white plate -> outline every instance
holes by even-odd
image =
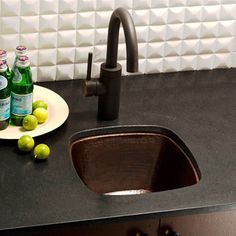
[[[32,136],[30,137],[34,137],[42,135],[47,133],[57,128],[63,124],[66,120],[69,114],[69,109],[67,104],[63,98],[53,91],[44,87],[36,85],[34,85],[33,99],[34,101],[39,100],[43,100],[47,103],[48,107],[48,117],[47,121],[43,124],[39,124],[37,128],[35,130],[29,131],[25,131],[22,127],[9,125],[5,130],[0,131],[0,139],[19,139],[22,135],[26,134]]]

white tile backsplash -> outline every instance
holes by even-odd
[[[18,16],[20,15],[21,1],[17,0],[1,0],[1,16]]]
[[[36,81],[61,80],[65,79],[84,78],[86,74],[88,52],[94,52],[92,76],[99,76],[100,65],[106,58],[107,28],[112,11],[118,7],[123,7],[129,10],[135,23],[137,33],[139,52],[139,72],[144,73],[152,73],[207,69],[236,67],[236,0],[105,0],[0,0],[0,47],[8,51],[9,64],[12,65],[14,58],[14,49],[16,45],[21,44],[28,46],[34,79]],[[123,67],[123,74],[126,74],[126,49],[123,31],[120,28],[119,49],[118,58]]]

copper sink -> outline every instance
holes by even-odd
[[[70,151],[74,166],[80,178],[89,189],[97,193],[104,194],[120,193],[123,194],[130,193],[136,193],[156,192],[184,187],[196,184],[200,179],[200,171],[194,158],[190,151],[182,141],[172,131],[162,128],[154,126],[121,126],[117,127],[102,128],[79,132],[74,135],[71,140]]]

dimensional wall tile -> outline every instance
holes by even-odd
[[[215,54],[215,58],[214,67],[217,68],[222,68],[231,67],[231,54],[229,53],[221,53],[219,54]]]
[[[151,59],[147,59],[147,64],[146,62],[147,69],[149,72],[150,73],[159,73],[163,72],[163,59],[161,58],[154,58],[156,59],[149,58]]]
[[[236,52],[236,36],[234,36],[233,39],[232,48],[232,52],[231,50],[232,53]]]
[[[82,78],[86,78],[87,72],[87,63],[78,63],[80,64],[75,64],[74,69],[74,79],[80,79],[82,76]],[[94,76],[98,77],[99,75],[100,68],[99,66],[98,71],[95,75],[95,68],[96,68],[95,64],[93,64],[92,77],[96,77]]]
[[[115,8],[122,7],[126,8],[127,10],[132,8],[133,4],[133,0],[115,0]]]
[[[9,66],[12,67],[13,63],[14,65],[15,56],[15,52],[13,51],[8,51],[7,55],[8,57],[7,61]],[[2,45],[1,48],[3,48]]]
[[[236,28],[236,21],[234,20],[230,20],[226,21],[223,21],[219,22],[218,35],[220,37],[231,37],[235,35],[236,31],[235,26]]]
[[[219,32],[219,22],[215,21],[217,22],[209,22],[201,23],[200,36],[202,38],[206,38],[217,37]]]
[[[21,0],[21,7],[20,14],[23,16],[33,16],[39,14],[39,11],[40,1],[34,0]]]
[[[207,39],[201,39],[199,42],[199,53],[202,54],[211,54],[215,53],[216,49],[216,38],[209,38]]]
[[[57,14],[58,12],[58,0],[40,0],[40,14]]]
[[[195,39],[200,37],[200,35],[201,23],[187,23],[183,25],[183,39]]]
[[[197,56],[195,55],[188,55],[186,56],[182,56],[180,60],[180,70],[185,71],[187,71],[196,70]]]
[[[199,54],[199,45],[200,39],[192,39],[188,40],[183,40],[182,42],[181,55],[185,56],[188,55],[194,55]]]
[[[33,82],[37,82],[37,76],[38,78],[37,74],[38,70],[37,67],[33,67],[32,65],[31,70],[32,74],[32,78]]]
[[[221,0],[204,0],[203,3],[204,1],[204,5],[214,5],[222,3],[221,2]]]
[[[19,33],[20,28],[20,24],[19,19],[17,16],[11,16],[9,17],[2,17],[0,18],[0,22],[1,26],[0,31],[2,34],[10,34]]]
[[[179,71],[180,67],[180,57],[176,56],[172,57],[165,57],[163,60],[163,70],[166,72],[170,72]]]
[[[164,56],[164,49],[165,43],[163,42],[156,42],[154,43],[149,43],[147,46],[147,58],[159,58]]]
[[[96,0],[96,10],[99,11],[110,11],[114,9],[114,0]]]
[[[95,30],[91,29],[85,30],[77,30],[77,43],[76,41],[77,46],[94,46],[94,40],[95,34]]]
[[[220,5],[212,5],[214,6],[207,5],[202,8],[202,13],[201,20],[204,21],[208,22],[211,21],[215,21],[219,20],[220,16]]]
[[[173,41],[165,42],[164,49],[164,55],[165,57],[174,56],[180,56],[181,50],[181,42],[180,40],[178,41]]]
[[[97,13],[96,11],[95,18],[95,24],[96,28],[99,28],[108,27],[110,17],[112,13],[113,12],[99,11]]]
[[[44,33],[39,33],[39,48],[41,49],[56,48],[57,46],[57,32],[42,32]]]
[[[169,7],[182,7],[186,5],[187,0],[170,0],[169,3]]]
[[[91,52],[93,53],[93,47],[77,47],[75,50],[75,63],[87,63],[88,59],[88,53]],[[93,60],[94,62],[94,57]]]
[[[59,13],[76,13],[77,11],[77,2],[80,2],[76,0],[59,0]]]
[[[72,80],[74,77],[74,65],[72,64],[68,64],[66,65],[57,65],[56,74],[57,81],[58,80]]]
[[[168,8],[168,10],[167,23],[172,24],[183,23],[184,21],[184,9],[186,8],[181,7],[178,7],[174,8]]]
[[[204,1],[205,0],[187,0],[187,1],[186,5],[189,6],[198,6],[203,5]]]
[[[35,50],[38,49],[39,41],[39,34],[37,33],[21,33],[19,39],[19,43],[22,45],[27,45],[27,48],[31,50]]]
[[[39,16],[21,16],[20,19],[20,32],[23,33],[34,33],[39,31]]]
[[[123,60],[126,61],[126,46],[123,42],[122,44],[119,44],[118,49],[118,56],[117,54],[118,58],[118,62],[119,61]],[[106,47],[104,51],[107,52]]]
[[[63,31],[58,31],[57,42],[58,47],[75,47],[76,45],[76,31],[74,30],[67,30]]]
[[[150,25],[163,25],[167,23],[167,21],[168,9],[166,8],[158,8],[154,9],[150,9]]]
[[[213,65],[215,57],[214,54],[201,54],[203,55],[198,55],[197,58],[197,69],[200,70],[208,70],[213,68]]]
[[[2,0],[1,2],[1,6],[0,11],[1,9],[1,13],[0,15],[3,16],[19,16],[20,14],[20,1],[18,0]]]
[[[75,59],[75,48],[58,48],[57,53],[57,64],[73,64],[73,63]]]
[[[31,67],[35,67],[38,66],[38,50],[28,50],[28,55],[30,59],[30,65]]]
[[[41,66],[51,66],[56,65],[57,51],[57,49],[41,49],[40,51],[39,49],[38,58],[38,65]]]
[[[94,54],[92,76],[99,76],[101,62],[105,61],[107,45],[108,26],[111,14],[115,8],[122,7],[127,8],[134,20],[137,34],[139,53],[139,65],[141,73],[165,72],[187,70],[194,70],[236,67],[236,0],[230,0],[124,0],[44,0],[40,1],[32,0],[0,0],[0,46],[8,51],[9,65],[13,63],[15,55],[14,51],[15,45],[22,44],[27,46],[30,52],[31,62],[34,75],[38,81],[80,78],[85,77],[87,68],[87,55],[91,50]],[[126,49],[124,33],[121,26],[119,37],[118,60],[123,66],[122,74],[126,74]],[[66,71],[71,69],[68,76],[64,75],[63,69]]]
[[[236,20],[236,14],[235,16],[236,8],[235,0],[231,0],[234,2],[230,2],[233,4],[221,4],[220,15],[220,20]],[[224,0],[225,3],[226,0]]]
[[[87,29],[94,28],[95,26],[95,14],[97,13],[93,12],[79,12],[77,15],[77,29]]]
[[[155,0],[151,0],[151,7],[154,8],[168,7],[169,5],[169,1],[172,1],[170,0],[157,0],[159,1]]]
[[[161,26],[150,26],[149,29],[148,40],[149,42],[153,42],[164,41],[166,38],[166,30],[167,26],[163,25],[159,25]]]
[[[149,10],[134,10],[132,15],[133,21],[134,19],[134,24],[137,26],[143,26],[148,25],[149,21]]]
[[[89,11],[95,11],[96,9],[96,1],[92,0],[77,0],[78,4],[78,12]]]
[[[140,26],[136,27],[136,29],[137,39],[139,43],[147,42],[148,40],[148,28],[144,26]]]
[[[107,41],[107,34],[108,34],[107,30],[108,32],[107,28],[99,28],[101,29],[96,29],[95,32],[95,43],[96,47],[98,45],[106,45]]]
[[[223,38],[217,38],[216,41],[216,53],[226,53],[230,54],[230,52],[235,51],[234,44],[235,46],[235,39],[232,37],[227,37]]]
[[[56,78],[56,66],[39,66],[38,68],[37,77],[38,75],[37,81],[42,81],[40,82],[47,81],[54,81]]]
[[[197,22],[201,21],[201,18],[202,6],[191,6],[193,7],[189,7],[185,8],[184,19],[185,23],[193,22]]]
[[[59,32],[61,30],[69,30],[76,29],[76,13],[71,13],[69,14],[60,14],[58,17],[58,28]]]
[[[94,49],[93,61],[96,62],[105,62],[106,56],[106,51],[107,53],[106,46],[104,45],[97,45],[99,46],[95,46]]]
[[[147,60],[145,59],[140,59],[139,61],[139,65],[138,72],[135,74],[143,74],[145,72],[147,65]],[[126,65],[126,61],[123,61],[124,64],[122,64],[122,68],[123,66],[125,69],[125,75],[131,75],[129,74],[133,75],[135,73],[128,73],[126,69]]]
[[[58,15],[54,14],[55,15],[51,14],[53,15],[41,15],[39,18],[39,31],[42,32],[50,32],[57,31],[58,27]]]
[[[2,49],[9,51],[11,51],[15,49],[16,45],[20,44],[19,43],[19,34],[0,34],[0,40],[1,44],[0,44]]]
[[[145,9],[149,9],[151,6],[151,0],[140,0],[136,1],[133,1],[133,8],[136,9],[141,9],[139,10]]]
[[[147,43],[139,43],[138,46],[139,54],[139,58],[144,59],[146,59],[147,53]]]
[[[231,55],[231,67],[236,67],[236,53],[234,52],[232,52]]]
[[[168,26],[167,24],[166,31],[166,40],[179,40],[183,38],[183,24],[169,24]]]

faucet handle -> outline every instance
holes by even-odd
[[[104,94],[106,90],[105,91],[105,86],[101,83],[100,83],[98,79],[91,79],[92,60],[93,55],[90,51],[88,54],[88,61],[87,72],[87,76],[84,85],[84,90],[85,96],[91,96],[95,95],[96,96]]]
[[[91,80],[91,76],[92,62],[93,53],[91,52],[88,53],[88,57],[87,74],[86,79],[84,85],[84,90],[85,96],[91,96],[96,95],[97,91],[97,81],[93,80]]]
[[[88,60],[87,64],[88,62],[87,69],[87,75],[86,79],[87,81],[91,80],[91,76],[92,62],[93,54],[94,53],[90,52],[88,54]]]

